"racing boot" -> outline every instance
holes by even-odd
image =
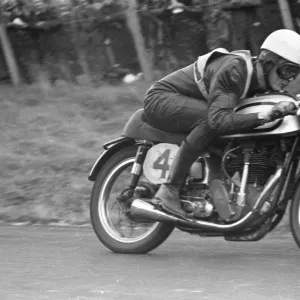
[[[184,182],[186,176],[192,164],[198,157],[198,151],[197,153],[190,151],[188,144],[184,141],[178,151],[176,155],[173,163],[171,167],[169,175],[166,183],[162,183],[154,198],[162,202],[162,206],[164,210],[171,214],[181,218],[186,218],[186,212],[182,209],[181,205],[180,196],[180,190],[181,186]]]

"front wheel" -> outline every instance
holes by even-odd
[[[154,249],[164,242],[174,229],[174,225],[165,223],[136,221],[130,218],[130,216],[116,198],[129,186],[132,177],[131,170],[137,150],[137,146],[125,148],[115,154],[104,164],[96,178],[92,191],[90,207],[91,221],[95,232],[100,241],[108,248],[113,251],[119,253],[132,253],[139,254],[148,252]]]
[[[298,247],[300,247],[300,186],[298,186],[296,190],[292,199],[292,202],[290,206],[290,223],[292,234],[296,243],[297,243]]]

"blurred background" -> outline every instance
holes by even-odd
[[[145,79],[150,81],[164,74],[193,62],[196,57],[219,46],[229,50],[250,49],[253,55],[257,55],[262,41],[270,32],[284,27],[299,31],[300,1],[294,0],[150,0],[1,0],[2,24],[8,38],[1,37],[2,47],[0,51],[0,81],[10,80],[9,72],[16,72],[17,81],[32,83],[39,80],[47,81],[50,85],[61,81],[79,84],[90,84],[98,86],[104,83],[116,83],[127,74],[144,75]],[[17,69],[10,65],[11,59],[16,61]],[[10,53],[7,49],[6,43],[10,43]],[[132,80],[132,76],[127,80]]]

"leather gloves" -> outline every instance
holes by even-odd
[[[283,118],[284,117],[288,115],[296,115],[297,111],[297,107],[293,102],[287,101],[281,101],[270,108],[262,112],[258,113],[258,118],[262,120],[264,124],[265,123],[271,122],[277,119]]]

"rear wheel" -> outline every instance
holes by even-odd
[[[124,206],[116,199],[129,185],[132,176],[130,172],[136,156],[137,146],[125,148],[113,155],[105,164],[101,169],[95,181],[91,197],[90,210],[92,224],[95,232],[100,241],[108,248],[113,251],[119,253],[133,253],[137,254],[149,252],[157,247],[164,242],[174,229],[175,225],[157,222],[149,222],[137,221],[132,219]]]

